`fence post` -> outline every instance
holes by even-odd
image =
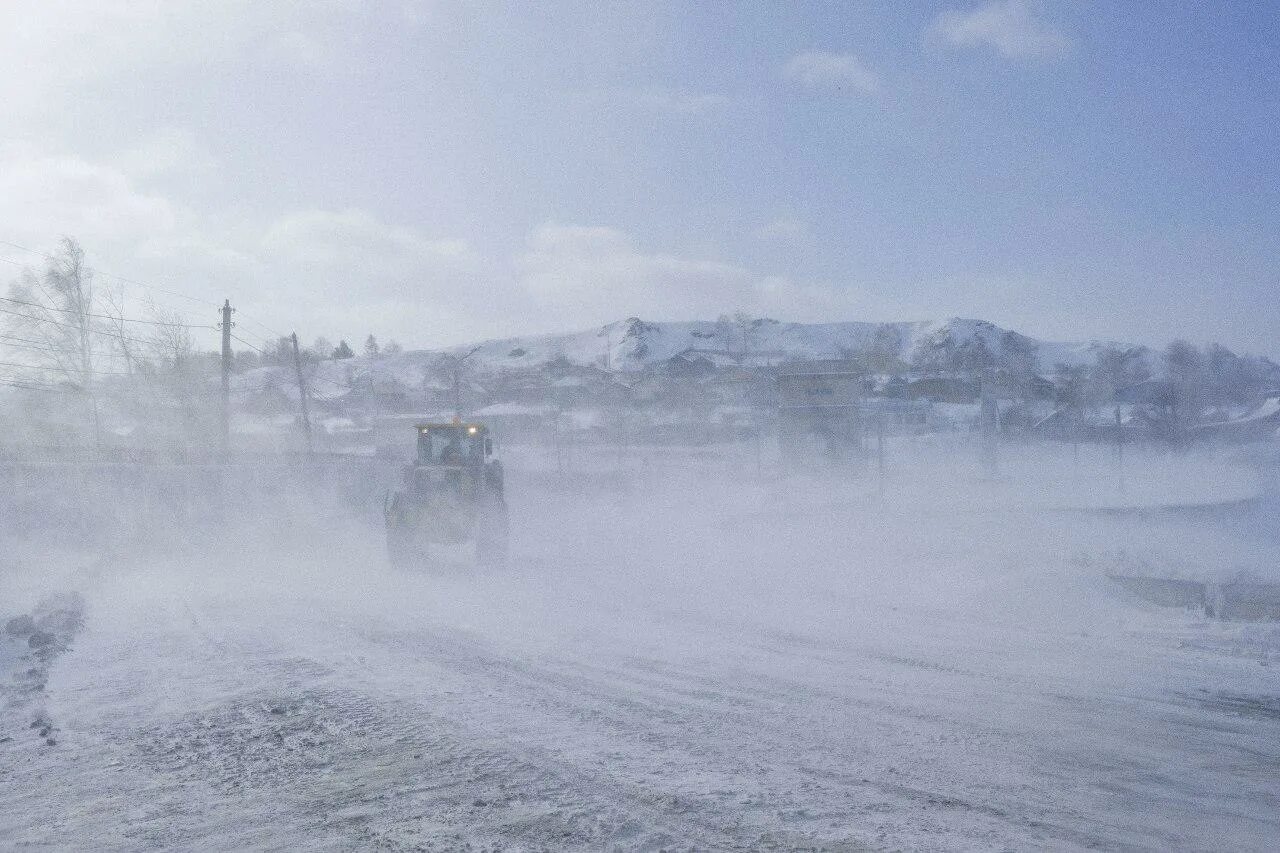
[[[312,429],[309,414],[308,393],[302,369],[298,339],[296,332],[291,334],[292,349],[296,378],[300,394],[301,410],[308,454],[314,453]]]
[[[232,354],[231,347],[231,332],[232,324],[231,317],[233,310],[228,300],[224,300],[224,305],[221,309],[221,321],[219,325],[221,332],[221,408],[222,452],[224,457],[229,454],[230,446],[230,381]]]

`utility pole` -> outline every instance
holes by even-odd
[[[452,390],[454,414],[453,420],[455,424],[461,424],[462,419],[461,414],[461,364],[457,362],[454,366],[452,380]]]
[[[302,369],[298,339],[295,331],[291,336],[294,367],[300,395],[302,418],[308,453],[314,453],[312,429],[309,414],[308,393]]]
[[[762,444],[762,427],[760,411],[757,405],[753,412],[754,451],[755,459],[756,475],[758,480],[763,481]]]
[[[1124,440],[1121,410],[1118,404],[1115,409],[1116,445],[1118,480],[1119,491],[1121,495],[1125,494],[1126,489],[1124,467]]]
[[[563,474],[564,470],[564,465],[562,451],[560,429],[560,424],[562,412],[561,405],[557,402],[553,417],[553,440],[557,471],[558,474]]]
[[[1079,457],[1080,435],[1082,429],[1084,413],[1083,412],[1083,407],[1073,407],[1071,427],[1072,431],[1073,469],[1073,474],[1078,476],[1079,470]]]
[[[878,410],[876,416],[877,454],[878,486],[879,497],[883,499],[885,491],[885,476],[886,472],[884,423],[883,418],[883,411]]]
[[[465,362],[479,350],[481,346],[476,346],[461,357],[454,356],[450,357],[452,364],[452,373],[454,416],[454,423],[462,423],[462,398],[461,387]]]
[[[234,309],[230,306],[229,299],[224,301],[224,305],[221,310],[221,408],[222,452],[224,456],[229,454],[230,448],[230,381],[232,354],[231,345],[231,331],[232,325],[231,316]]]

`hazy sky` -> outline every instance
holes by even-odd
[[[1280,3],[1141,2],[742,3],[220,2],[5,0],[0,50],[0,239],[47,251],[63,233],[78,236],[99,268],[216,302],[228,295],[249,320],[302,336],[359,339],[371,331],[411,346],[436,346],[473,338],[590,326],[633,314],[653,319],[709,318],[737,309],[793,320],[983,318],[1052,339],[1101,337],[1161,343],[1176,335],[1280,354]],[[214,319],[211,307],[157,296],[199,320]],[[5,262],[39,259],[0,245]]]

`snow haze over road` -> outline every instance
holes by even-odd
[[[205,532],[97,554],[16,549],[7,556],[0,599],[16,614],[53,590],[74,588],[84,596],[84,622],[52,659],[40,690],[9,688],[0,739],[0,840],[39,849],[165,849],[474,850],[1265,849],[1276,835],[1280,715],[1275,678],[1280,638],[1274,626],[1220,623],[1124,597],[1104,574],[1136,559],[1178,564],[1186,572],[1275,567],[1280,540],[1243,534],[1241,521],[982,509],[953,481],[930,503],[898,504],[804,480],[706,477],[693,464],[611,489],[584,471],[573,482],[512,465],[513,558],[507,571],[478,573],[461,562],[435,574],[388,570],[379,525],[328,512],[245,523],[221,543]],[[49,747],[28,728],[36,714],[51,721],[57,744]],[[7,638],[2,665],[19,670],[27,653]]]

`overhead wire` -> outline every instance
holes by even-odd
[[[160,327],[217,330],[217,326],[131,318],[120,316],[79,311],[74,309],[58,308],[44,305],[40,303],[14,299],[10,297],[0,297],[0,301],[63,314],[69,314],[91,318],[109,320],[116,322],[126,322]]]
[[[82,312],[72,309],[59,309],[47,304],[25,303],[44,310],[62,313],[80,314]],[[54,300],[39,279],[34,279],[30,281],[51,304]],[[0,256],[0,262],[8,263],[18,267],[27,268],[25,263],[6,257]],[[123,318],[109,314],[108,319],[120,322]],[[150,321],[124,320],[128,322],[148,322]],[[5,301],[18,301],[10,297]],[[169,306],[163,306],[175,311],[178,310]]]
[[[49,346],[47,341],[39,341],[0,334],[0,347],[34,351],[41,351],[57,353],[63,353],[66,351],[57,347]],[[112,357],[113,353],[94,352],[93,355],[100,355],[106,357]]]
[[[215,308],[222,308],[216,302],[165,289],[158,286],[131,278],[107,272],[94,267],[96,274],[128,284],[174,297],[188,300]],[[4,245],[42,257],[48,260],[58,260],[58,256],[15,243],[11,241],[0,239],[0,245]],[[241,318],[273,335],[284,337],[284,335],[250,316],[241,314]],[[6,258],[0,258],[0,260],[22,266],[26,265]]]
[[[119,323],[129,323],[159,327],[207,330],[219,330],[222,325],[199,324],[152,320],[55,308],[39,303],[0,296],[0,301],[42,311],[82,316]],[[6,308],[0,306],[0,313],[71,330],[149,346],[154,342],[124,334],[96,328],[88,328]],[[217,308],[221,307],[217,303],[95,268],[98,275],[147,290]],[[240,334],[230,333],[231,338],[261,355],[266,355],[271,342],[260,334],[240,328]],[[60,351],[32,339],[0,334],[2,339],[29,344],[25,347],[7,344],[16,348],[55,352]],[[59,260],[58,256],[0,238],[0,244],[54,261]],[[239,318],[281,339],[288,336],[237,310]],[[313,376],[308,379],[324,382],[340,390],[348,391],[352,389],[351,385],[320,376]],[[54,387],[37,387],[38,383],[24,382],[20,384],[6,383],[16,387],[55,391],[67,390]],[[366,364],[366,371],[396,379],[395,375]],[[0,362],[6,365],[39,370],[54,370],[58,368],[43,368],[6,362]],[[96,374],[126,376],[133,374],[101,371],[90,371]],[[241,336],[248,335],[262,340],[262,348]],[[238,393],[260,391],[274,386],[264,386],[260,388],[238,389]],[[24,263],[0,256],[0,261],[25,267]],[[40,291],[48,297],[42,286]]]
[[[120,340],[124,340],[145,345],[151,345],[151,341],[101,329],[88,328],[83,330],[78,326],[72,324],[59,322],[49,318],[37,317],[24,313],[0,307],[0,313],[12,315],[36,322],[43,323],[86,333],[100,335]]]
[[[251,324],[256,326],[264,330],[268,333],[279,338],[289,337],[288,336],[275,330],[259,321],[254,320],[251,316],[244,315],[238,308],[236,310],[237,314],[242,320],[246,320]],[[267,339],[259,333],[254,334],[265,342]]]
[[[0,361],[0,366],[16,367],[21,369],[60,372],[66,373],[71,372],[61,367],[32,365],[5,361]],[[75,372],[86,373],[94,375],[113,376],[130,376],[135,375],[130,373],[114,371],[100,371],[92,368],[85,370],[86,369],[75,368]]]
[[[247,346],[262,355],[268,354],[262,349],[238,336],[234,333],[230,333],[230,337],[238,342]]]
[[[5,386],[19,389],[36,391],[62,393],[81,393],[81,390],[77,388],[67,388],[52,386],[46,386],[16,381],[10,381],[0,377],[0,386]]]
[[[184,299],[216,307],[220,307],[208,300],[169,290],[150,284],[107,272],[94,267],[94,272],[107,278],[114,279],[118,281],[162,293],[166,295]],[[43,257],[49,260],[59,261],[58,256],[9,241],[0,239],[0,244]]]

